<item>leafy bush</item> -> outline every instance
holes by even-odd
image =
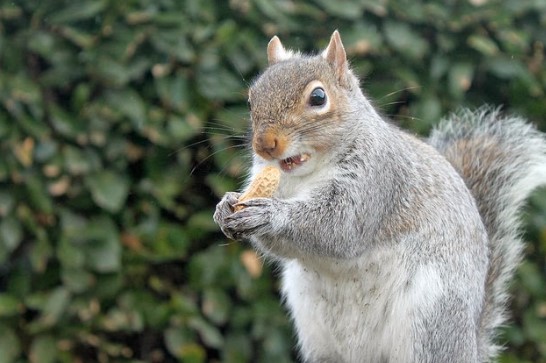
[[[260,261],[246,245],[226,240],[211,221],[214,205],[224,192],[239,188],[249,161],[244,145],[247,117],[246,86],[265,65],[265,47],[271,35],[278,34],[287,46],[312,52],[325,46],[333,29],[340,29],[351,60],[366,89],[383,113],[416,132],[426,133],[441,115],[462,105],[500,104],[546,128],[544,45],[546,41],[546,6],[540,1],[471,0],[467,2],[365,1],[167,0],[114,1],[110,0],[20,0],[0,3],[0,319],[0,357],[2,362],[163,362],[244,361],[281,362],[295,359],[292,328],[279,302],[274,269]],[[501,337],[508,347],[502,362],[546,362],[546,193],[535,194],[526,217],[528,256],[513,287],[513,323]]]

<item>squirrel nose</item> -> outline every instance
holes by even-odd
[[[254,148],[257,153],[261,156],[267,159],[276,158],[283,154],[285,148],[286,142],[283,136],[271,131],[266,131],[268,132],[261,133],[256,136],[254,142]]]
[[[270,154],[273,154],[277,148],[278,144],[278,139],[277,137],[270,134],[265,134],[267,135],[260,136],[259,139],[259,144],[263,151],[264,151]]]

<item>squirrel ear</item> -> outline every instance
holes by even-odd
[[[268,44],[267,50],[268,62],[270,66],[276,63],[289,58],[290,56],[283,46],[280,40],[277,36],[274,36]]]
[[[347,79],[348,69],[348,63],[346,53],[343,45],[341,40],[340,33],[336,29],[332,35],[329,43],[326,49],[323,51],[322,55],[328,62],[333,67],[336,77],[341,84],[345,84]]]

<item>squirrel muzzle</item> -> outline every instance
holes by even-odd
[[[253,138],[253,148],[256,153],[262,157],[267,160],[275,159],[279,159],[284,153],[287,147],[288,143],[288,139],[285,134],[280,133],[276,130],[270,128],[262,132],[256,132]]]

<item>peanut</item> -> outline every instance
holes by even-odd
[[[277,168],[273,166],[266,166],[261,172],[257,174],[253,181],[246,190],[240,197],[238,201],[240,203],[255,198],[271,198],[278,187],[280,181],[281,171]],[[241,205],[237,205],[233,208],[237,212],[245,207]]]

